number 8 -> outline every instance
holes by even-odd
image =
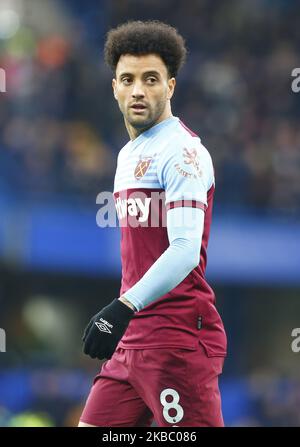
[[[163,406],[163,415],[165,419],[168,423],[176,423],[180,422],[183,417],[184,413],[183,409],[179,403],[179,395],[177,391],[173,389],[169,388],[164,390],[163,390],[160,395],[160,401]],[[169,414],[169,410],[173,408],[173,409],[177,410],[175,411],[177,412],[175,416],[170,416]],[[166,397],[170,395],[172,397],[172,401],[167,403],[166,398]]]

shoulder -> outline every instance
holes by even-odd
[[[161,159],[162,163],[167,163],[170,159],[179,161],[183,161],[187,165],[192,164],[195,162],[200,161],[209,169],[213,165],[211,156],[207,148],[203,145],[199,136],[188,128],[180,119],[178,123],[174,131],[165,143],[161,153]]]
[[[178,125],[172,135],[165,144],[162,150],[158,166],[161,182],[167,177],[174,177],[179,176],[179,179],[183,177],[187,180],[191,180],[195,181],[202,180],[210,187],[214,182],[214,170],[211,156],[208,150],[201,142],[200,137],[188,129],[179,122]]]
[[[120,150],[117,157],[118,162],[123,158],[121,157],[125,157],[130,147],[131,141],[129,140]]]

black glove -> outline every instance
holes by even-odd
[[[113,354],[129,323],[135,312],[129,307],[118,299],[114,299],[110,304],[105,307],[91,319],[84,332],[83,339],[84,345],[83,349],[85,354],[86,354],[93,358],[104,359],[110,359]]]

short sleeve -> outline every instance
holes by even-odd
[[[167,147],[162,151],[157,167],[157,174],[161,186],[165,191],[167,209],[184,206],[189,206],[203,209],[205,211],[207,207],[207,193],[214,183],[214,171],[212,161],[209,152],[201,143],[199,138],[191,138],[187,140],[179,139],[169,143]]]

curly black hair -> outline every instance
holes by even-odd
[[[162,22],[155,20],[149,21],[131,21],[120,25],[116,28],[112,29],[108,32],[104,48],[104,53],[105,61],[115,74],[118,61],[123,54],[139,55],[155,54],[161,57],[166,66],[170,77],[175,77],[185,61],[187,52],[184,39],[175,28]]]

